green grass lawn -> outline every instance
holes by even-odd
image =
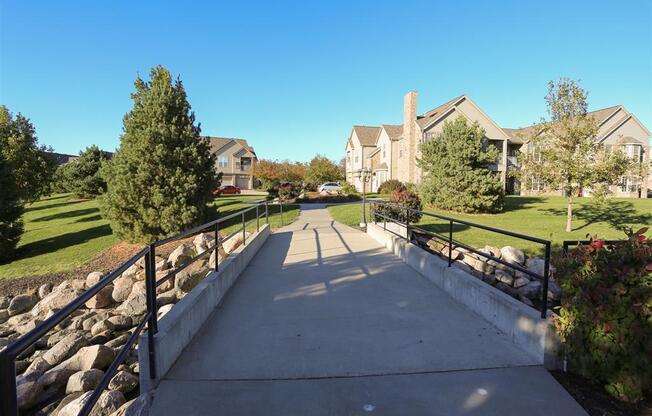
[[[510,196],[506,198],[506,207],[503,213],[492,215],[468,215],[451,213],[433,209],[426,209],[431,212],[476,223],[551,240],[555,249],[560,248],[563,240],[585,239],[587,235],[596,235],[600,238],[609,239],[619,239],[625,236],[623,229],[629,226],[635,229],[652,224],[652,199],[635,199],[613,198],[604,206],[597,205],[591,198],[575,199],[574,210],[573,231],[569,233],[565,232],[566,213],[566,200],[561,197],[532,197]],[[540,245],[487,231],[458,224],[454,226],[454,238],[471,246],[480,247],[488,244],[497,246],[512,245],[520,248],[531,254],[541,254]],[[361,208],[358,204],[346,206],[333,206],[328,208],[335,220],[350,225],[356,225],[360,222]],[[448,222],[425,216],[418,225],[431,231],[448,234]]]
[[[0,265],[0,278],[14,278],[28,276],[36,276],[70,271],[92,260],[97,254],[119,242],[112,232],[108,222],[101,217],[97,200],[92,200],[75,202],[69,194],[61,194],[48,197],[29,205],[23,217],[25,230],[18,246],[19,254],[17,259],[7,264]],[[228,215],[250,206],[247,202],[261,200],[262,196],[239,196],[221,197],[208,203],[212,210],[209,214],[211,218]],[[284,206],[283,223],[287,224],[295,220],[299,213],[298,206]],[[279,207],[270,205],[269,212],[272,230],[281,226],[281,218],[279,214]],[[229,234],[241,226],[239,220],[235,219],[228,222],[222,231]],[[256,226],[254,211],[246,214],[247,231],[254,231]],[[264,223],[263,217],[260,224]]]

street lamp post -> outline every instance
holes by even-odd
[[[371,179],[372,175],[372,171],[368,168],[362,168],[355,172],[357,178],[359,178],[362,184],[363,201],[362,208],[362,216],[361,220],[360,227],[367,227],[366,214],[366,185]]]

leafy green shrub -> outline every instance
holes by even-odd
[[[102,199],[102,213],[110,222],[111,228],[119,238],[133,242],[148,243],[189,228],[204,221],[207,211],[207,203],[219,181],[215,171],[215,156],[211,153],[208,141],[200,136],[200,128],[195,123],[195,117],[187,100],[186,92],[180,79],[173,80],[171,74],[160,65],[150,71],[151,81],[147,82],[139,77],[135,83],[136,91],[131,95],[135,106],[123,117],[124,131],[119,148],[112,160],[104,165],[102,173],[109,187]]]
[[[4,155],[0,151],[0,254],[0,263],[8,261],[14,256],[16,246],[23,231],[23,223],[21,219],[24,207],[20,199],[20,191],[15,178],[13,169],[10,163],[5,159]]]
[[[384,182],[380,185],[378,189],[378,193],[390,195],[396,192],[406,191],[406,186],[400,181],[395,179],[391,179]]]
[[[373,204],[372,217],[375,222],[382,222],[385,220],[382,216],[376,214],[382,214],[390,219],[404,223],[408,222],[412,224],[419,222],[422,217],[422,203],[419,197],[416,193],[408,191],[396,192],[390,197],[389,204],[381,203]],[[408,208],[416,211],[407,210],[404,208]]]
[[[339,192],[340,194],[345,195],[356,195],[359,193],[358,192],[355,187],[351,184],[347,182],[343,182],[342,188]]]
[[[567,349],[570,369],[587,378],[604,384],[608,392],[621,400],[636,401],[643,398],[652,389],[652,240],[645,237],[646,228],[633,233],[628,231],[628,239],[622,242],[608,245],[603,240],[592,240],[589,245],[579,247],[559,260],[557,266],[557,277],[562,288],[562,296],[559,316],[555,317],[555,326]]]
[[[290,182],[282,183],[278,188],[278,197],[282,202],[286,202],[291,200],[295,198],[300,194],[301,190],[301,186]]]

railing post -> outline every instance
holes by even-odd
[[[452,247],[453,241],[452,237],[453,233],[453,221],[449,219],[449,233],[448,244],[449,242],[448,251],[448,267],[451,267],[452,263]]]
[[[280,210],[281,226],[284,226],[283,209],[283,205],[281,200],[279,199]]]
[[[149,375],[151,379],[156,379],[156,358],[154,340],[154,334],[158,331],[157,324],[156,286],[155,245],[150,243],[149,250],[145,255],[145,267],[146,291],[147,309],[150,315],[148,322],[148,330],[147,332],[148,340]]]
[[[243,211],[242,216],[242,229],[243,241],[243,245],[246,245],[246,227],[245,218],[245,214]]]
[[[406,241],[410,242],[410,233],[409,229],[410,225],[409,220],[409,212],[407,207],[403,207],[405,208],[405,212],[406,218],[405,217],[406,229]]]
[[[268,208],[268,204],[266,200],[265,202],[265,218],[266,224],[269,224],[269,219]]]
[[[548,290],[549,278],[550,264],[550,260],[551,242],[546,242],[545,247],[544,277],[543,281],[542,290],[541,316],[542,320],[546,318],[548,302]]]
[[[259,232],[259,206],[257,203],[256,208],[256,232]]]
[[[214,271],[218,273],[218,268],[219,248],[219,223],[218,221],[215,225],[214,234],[215,239],[214,248],[215,260]]]
[[[15,366],[15,357],[9,355],[6,349],[0,353],[0,411],[2,416],[18,416],[16,381]]]

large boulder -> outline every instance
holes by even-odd
[[[111,380],[108,386],[109,390],[114,390],[119,391],[123,393],[128,393],[132,391],[137,387],[139,383],[139,379],[135,376],[128,372],[123,370],[118,372]]]
[[[500,249],[501,253],[501,259],[511,263],[522,265],[525,263],[525,257],[524,253],[520,250],[514,247],[510,246],[505,246]]]
[[[514,282],[514,277],[510,274],[502,270],[496,270],[495,272],[495,276],[496,280],[510,286],[512,286]]]
[[[99,292],[85,303],[85,306],[90,309],[99,309],[106,308],[114,302],[112,297],[114,289],[113,285],[109,284],[101,289]]]
[[[0,309],[7,309],[9,306],[11,299],[9,296],[0,295]]]
[[[95,271],[88,274],[85,281],[85,288],[89,288],[93,286],[99,282],[102,278],[103,274],[100,272]]]
[[[4,323],[5,322],[9,319],[9,314],[7,310],[5,309],[0,309],[0,324]]]
[[[110,416],[145,416],[147,413],[147,401],[145,395],[141,395],[136,398],[126,403],[122,406],[114,413]]]
[[[128,275],[126,276],[123,274],[121,277],[114,280],[113,284],[112,299],[116,302],[124,302],[129,296],[132,290],[134,283],[134,278]]]
[[[52,283],[46,283],[42,285],[41,285],[38,290],[37,292],[39,300],[40,299],[42,299],[50,293],[51,293],[53,287]]]
[[[35,306],[33,311],[35,315],[40,314],[45,314],[53,310],[61,309],[80,296],[83,292],[83,290],[72,286],[63,285],[63,284],[46,296],[39,302]],[[65,283],[69,281],[64,281]]]
[[[540,297],[542,285],[540,281],[534,280],[518,289],[520,295],[526,298],[532,299],[536,299]]]
[[[34,360],[25,372],[38,371],[42,372],[49,369],[57,365],[74,354],[80,349],[88,344],[88,342],[84,336],[79,332],[75,332],[66,336],[51,348],[44,353],[38,360]]]
[[[222,244],[223,247],[227,254],[232,252],[242,244],[244,240],[242,239],[244,238],[242,233],[237,233]],[[250,236],[250,232],[245,232],[245,236],[248,238]]]
[[[74,370],[60,369],[54,369],[46,372],[38,378],[38,382],[42,387],[50,389],[50,388],[59,389],[65,387],[71,375],[74,374]]]
[[[197,234],[193,240],[193,244],[197,253],[201,253],[205,251],[209,248],[213,246],[215,239],[213,234],[205,233]]]
[[[93,392],[89,391],[82,394],[73,399],[68,401],[68,403],[57,411],[55,409],[55,414],[58,416],[78,416],[81,410],[85,404],[92,394]]]
[[[70,394],[76,392],[84,392],[94,390],[99,384],[104,374],[102,370],[95,369],[86,370],[77,372],[69,377],[66,387],[66,394]]]
[[[119,391],[114,390],[110,390],[102,393],[94,409],[90,416],[110,416],[116,412],[124,405],[126,401],[124,395]]]
[[[195,252],[193,244],[184,243],[180,245],[169,255],[168,260],[172,268],[176,268],[188,262],[193,257]]]
[[[116,330],[123,330],[131,328],[133,325],[133,320],[130,316],[120,315],[114,315],[107,319],[113,325]]]
[[[132,316],[141,315],[145,314],[147,311],[147,303],[145,294],[141,293],[131,297],[118,306],[115,311],[121,314]]]
[[[36,299],[33,295],[22,294],[16,296],[12,298],[8,306],[7,311],[10,316],[18,315],[30,310],[36,303]]]
[[[113,349],[103,345],[93,345],[87,347],[81,348],[76,354],[54,367],[56,369],[65,369],[79,371],[88,370],[92,368],[103,370],[107,368],[113,360],[115,354]]]
[[[36,381],[29,381],[17,385],[16,389],[17,397],[17,405],[20,410],[28,409],[38,403],[40,397],[43,391],[43,387]]]
[[[108,331],[109,332],[113,331],[115,329],[115,325],[108,319],[104,319],[104,320],[99,321],[92,326],[91,331],[91,335],[93,336],[97,336],[97,335]]]
[[[175,278],[175,288],[184,292],[189,292],[206,276],[209,271],[209,269],[206,263],[201,261],[197,261],[177,274]]]

